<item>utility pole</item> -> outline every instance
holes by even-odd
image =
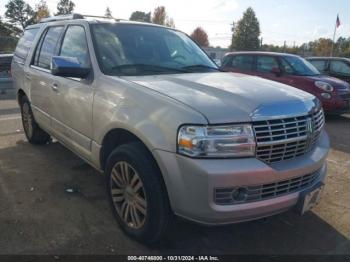
[[[286,41],[284,41],[284,45],[283,50],[284,54],[286,51]]]
[[[337,28],[339,27],[341,23],[340,22],[339,18],[339,14],[337,14],[337,17],[334,30],[332,45],[331,50],[330,57],[334,56],[333,55],[334,46],[336,33]]]

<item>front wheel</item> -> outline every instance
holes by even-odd
[[[159,241],[167,231],[169,226],[172,214],[169,204],[168,198],[160,172],[153,158],[144,146],[140,143],[131,143],[120,146],[113,151],[107,161],[107,165],[105,171],[107,179],[107,189],[110,202],[115,216],[119,224],[125,233],[139,241],[146,243],[153,243]]]
[[[27,97],[25,95],[21,100],[21,112],[23,128],[28,141],[33,144],[45,144],[49,142],[50,140],[50,135],[45,132],[45,131],[41,129],[35,120],[32,111],[30,103]]]

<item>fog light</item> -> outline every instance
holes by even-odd
[[[331,98],[331,94],[327,93],[321,93],[321,96],[326,99],[330,99]]]
[[[233,200],[238,201],[244,201],[246,200],[248,195],[248,191],[247,188],[241,187],[237,188],[235,188],[232,193],[232,196]]]

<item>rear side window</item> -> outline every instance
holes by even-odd
[[[331,61],[331,63],[330,68],[331,72],[339,74],[350,75],[350,66],[346,63],[342,61]]]
[[[316,67],[319,71],[324,72],[326,70],[326,66],[327,62],[326,60],[311,60],[313,61],[309,61],[312,65]]]
[[[276,61],[275,57],[267,56],[258,56],[257,59],[257,71],[259,72],[268,73],[272,72],[272,69],[277,68],[278,70],[279,66],[277,60]]]
[[[45,35],[43,39],[40,43],[36,51],[34,62],[34,65],[38,66],[45,69],[50,69],[51,60],[54,55],[56,51],[57,44],[61,35],[63,28],[62,26],[57,26],[55,27],[51,27],[47,30]]]
[[[39,28],[31,28],[33,29],[29,29],[25,30],[23,35],[20,39],[18,43],[14,55],[15,53],[16,60],[17,62],[24,63],[26,58],[27,58],[30,48],[35,37],[39,30]]]
[[[234,56],[232,59],[231,67],[235,69],[238,69],[244,71],[252,71],[253,69],[253,63],[254,59],[253,56],[249,55],[236,55],[238,56]]]
[[[90,60],[87,43],[85,31],[83,27],[81,26],[69,26],[64,37],[60,53],[60,56],[73,57],[77,58],[79,61],[81,65],[88,66],[90,65]]]

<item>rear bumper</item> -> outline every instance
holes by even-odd
[[[172,153],[159,150],[154,150],[154,155],[162,171],[167,188],[171,205],[173,210],[177,215],[202,224],[215,225],[226,224],[252,220],[276,214],[287,210],[293,207],[297,204],[300,192],[297,192],[269,199],[239,204],[223,205],[219,205],[214,202],[214,188],[241,186],[251,186],[271,183],[312,173],[318,172],[317,180],[313,183],[323,182],[326,175],[326,157],[328,153],[329,146],[329,142],[327,134],[323,132],[316,147],[310,152],[304,156],[271,165],[268,165],[255,158],[233,159],[193,159],[185,157]]]

